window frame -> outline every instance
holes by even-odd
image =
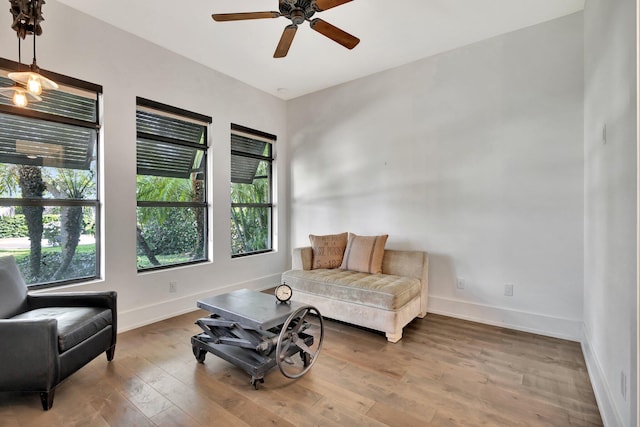
[[[37,207],[89,207],[94,209],[95,215],[95,275],[41,283],[27,284],[28,289],[32,290],[58,287],[72,284],[88,282],[101,279],[102,264],[101,241],[101,204],[102,184],[100,179],[101,171],[100,147],[102,123],[101,100],[103,92],[103,86],[43,69],[39,69],[42,75],[66,87],[96,94],[95,109],[95,121],[87,121],[45,112],[9,105],[0,104],[0,113],[19,117],[89,129],[96,131],[95,150],[94,154],[96,161],[96,190],[95,199],[68,199],[46,198],[0,198],[0,207],[22,206]],[[4,58],[0,58],[0,69],[11,72],[24,70],[24,65]],[[40,96],[47,96],[45,92]]]
[[[173,144],[202,151],[203,174],[205,183],[205,189],[202,202],[178,202],[156,201],[136,201],[136,208],[151,208],[155,207],[166,208],[204,208],[203,220],[204,234],[203,239],[204,247],[203,259],[142,268],[137,267],[138,274],[161,270],[198,264],[210,261],[209,240],[209,208],[208,193],[210,184],[208,158],[210,146],[210,126],[212,122],[212,117],[141,97],[136,97],[136,115],[140,108],[155,110],[160,114],[164,113],[187,121],[191,120],[203,123],[204,135],[204,144],[195,144],[180,140],[138,131],[136,125],[136,145],[139,138],[149,141],[155,141],[167,144]],[[137,251],[137,240],[136,242],[136,253]],[[136,169],[138,170],[137,160]]]
[[[243,253],[231,254],[231,259],[274,252],[275,251],[273,238],[275,218],[274,210],[273,175],[273,168],[275,160],[274,151],[275,143],[277,140],[277,136],[264,132],[233,123],[231,123],[231,128],[230,137],[235,132],[257,137],[264,140],[270,147],[269,152],[269,156],[264,156],[233,150],[233,144],[230,142],[230,155],[252,158],[258,160],[268,162],[268,176],[269,180],[268,187],[269,200],[268,203],[236,203],[231,200],[231,211],[235,208],[241,208],[245,207],[252,208],[268,208],[270,217],[268,235],[269,248]],[[230,177],[230,185],[234,185],[233,184]]]

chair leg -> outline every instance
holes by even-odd
[[[115,345],[106,350],[106,355],[107,359],[109,362],[113,360],[115,353]]]
[[[47,392],[40,392],[40,397],[43,409],[43,410],[47,411],[48,410],[52,407],[55,391],[55,389],[53,389]]]

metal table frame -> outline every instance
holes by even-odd
[[[241,368],[251,376],[251,384],[257,389],[259,383],[263,383],[265,373],[278,364],[275,350],[284,325],[293,313],[308,306],[294,302],[279,305],[273,296],[255,291],[243,289],[232,292],[197,301],[197,307],[213,313],[207,318],[200,318],[196,322],[204,332],[191,337],[191,342],[194,355],[199,362],[204,362],[207,353],[211,353]],[[311,362],[309,354],[300,347],[308,349],[314,342],[314,336],[299,331],[299,345],[290,342],[281,357],[290,357],[299,352],[305,367]],[[291,323],[295,324],[296,318]]]

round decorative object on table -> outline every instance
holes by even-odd
[[[292,289],[289,285],[285,284],[281,284],[276,287],[274,292],[278,303],[287,303],[291,300],[292,294],[293,294]]]

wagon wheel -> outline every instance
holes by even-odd
[[[291,314],[283,325],[276,344],[276,361],[279,369],[283,375],[291,379],[295,379],[300,377],[310,370],[313,365],[317,361],[322,344],[324,332],[322,315],[314,306],[303,306]],[[300,357],[293,357],[297,352]]]

